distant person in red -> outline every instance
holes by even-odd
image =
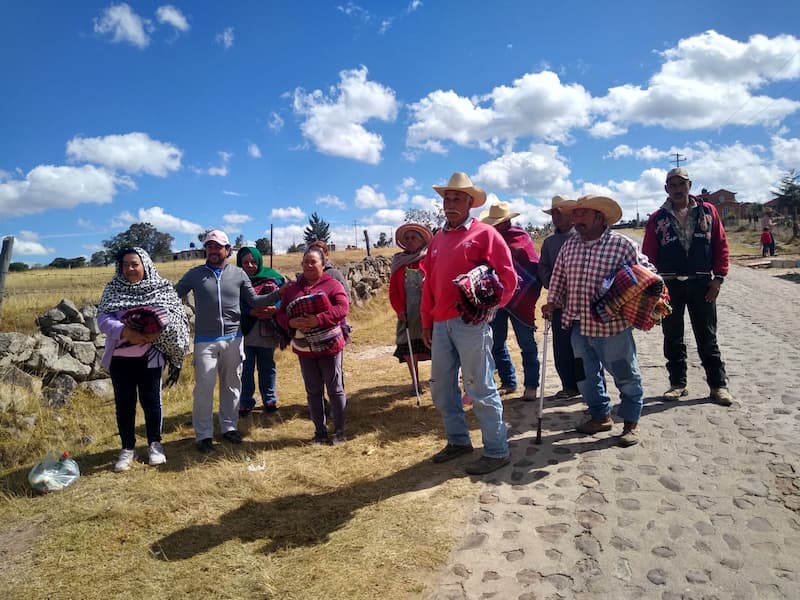
[[[760,241],[762,248],[762,257],[771,256],[775,256],[774,249],[774,239],[769,227],[764,227],[760,237]]]

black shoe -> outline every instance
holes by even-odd
[[[460,456],[471,453],[474,447],[470,444],[466,445],[457,445],[448,443],[444,448],[433,456],[431,460],[435,463],[441,463],[449,461],[459,457]]]
[[[226,441],[235,444],[242,444],[242,436],[238,430],[231,430],[222,434],[222,438]]]
[[[275,412],[278,410],[278,406],[276,402],[274,403],[270,403],[264,404],[264,411],[267,412]]]
[[[204,454],[207,454],[213,451],[213,440],[210,438],[207,438],[196,441],[196,447],[198,451]]]
[[[472,475],[483,475],[494,471],[509,464],[510,462],[510,456],[498,458],[494,458],[483,456],[475,462],[466,465],[465,470],[466,473]]]
[[[239,408],[238,413],[239,413],[239,417],[245,417],[250,414],[253,410],[253,408],[249,407],[245,408]]]
[[[331,440],[327,435],[315,435],[310,442],[314,445],[331,445]]]

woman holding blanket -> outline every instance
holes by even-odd
[[[161,377],[165,361],[170,365],[166,386],[177,382],[185,355],[189,349],[188,323],[183,307],[171,283],[158,274],[147,252],[140,247],[124,248],[117,256],[115,277],[105,287],[98,309],[98,327],[106,336],[105,350],[101,362],[102,366],[109,370],[114,390],[117,422],[122,448],[114,468],[115,472],[128,471],[135,459],[135,421],[137,396],[144,412],[150,465],[160,465],[167,461],[161,443],[162,414]]]
[[[317,444],[340,443],[345,441],[344,425],[346,400],[343,382],[342,352],[346,342],[344,329],[345,319],[349,311],[349,299],[344,287],[329,275],[323,273],[325,262],[324,252],[319,248],[311,247],[304,253],[302,264],[302,273],[295,282],[290,283],[283,288],[280,307],[276,318],[281,326],[291,333],[291,348],[298,356],[304,381],[311,418],[315,427],[313,442]],[[323,388],[327,389],[334,422],[334,435],[329,439],[324,406]]]
[[[421,360],[430,360],[430,351],[422,341],[422,330],[420,312],[420,305],[422,294],[423,273],[420,268],[420,262],[425,257],[427,246],[434,235],[426,226],[414,223],[406,223],[397,228],[395,239],[396,245],[404,251],[395,254],[392,259],[389,292],[390,303],[398,318],[396,330],[396,348],[394,355],[401,363],[406,362],[413,381],[418,372],[417,363]]]
[[[244,337],[245,359],[243,363],[242,380],[242,388],[239,407],[239,416],[244,416],[252,411],[256,403],[254,398],[255,384],[255,371],[258,370],[259,390],[264,409],[269,412],[277,411],[275,348],[282,345],[282,332],[273,318],[277,310],[276,306],[253,308],[241,300],[241,327]],[[246,272],[257,294],[264,295],[275,291],[283,285],[285,280],[277,271],[263,266],[263,257],[256,247],[242,247],[237,253],[236,264]]]

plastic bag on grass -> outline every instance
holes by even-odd
[[[28,481],[34,490],[44,493],[60,490],[76,482],[80,476],[80,470],[77,462],[70,458],[68,452],[64,452],[60,455],[54,452],[49,452],[43,459],[32,468],[28,475]]]

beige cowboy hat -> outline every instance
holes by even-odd
[[[509,204],[501,201],[491,205],[489,209],[480,213],[479,220],[486,224],[494,226],[510,220],[520,215],[518,212],[511,212]]]
[[[486,192],[481,188],[473,185],[469,177],[464,172],[454,172],[446,186],[431,186],[442,198],[447,190],[452,190],[461,191],[467,193],[473,200],[472,208],[476,208],[485,204],[486,198]]]
[[[575,200],[565,198],[559,195],[557,195],[552,197],[551,204],[551,209],[543,209],[544,213],[552,215],[552,211],[555,209],[562,210],[570,210],[575,204]]]
[[[567,210],[574,210],[580,208],[586,208],[601,212],[604,216],[606,225],[610,226],[618,222],[622,217],[622,209],[616,201],[609,197],[589,194],[578,198],[574,205]]]
[[[424,225],[416,223],[405,223],[397,228],[395,235],[395,244],[401,249],[406,250],[406,248],[402,241],[404,234],[409,231],[413,231],[420,235],[424,241],[424,245],[427,246],[430,242],[433,236],[433,235],[430,229]]]

